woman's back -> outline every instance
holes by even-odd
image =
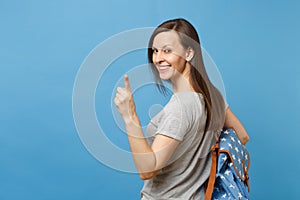
[[[157,133],[179,140],[180,142],[169,161],[167,163],[154,178],[145,181],[145,183],[141,193],[144,199],[200,199],[195,197],[199,195],[204,187],[205,183],[209,176],[211,163],[210,149],[213,142],[213,134],[208,133],[204,134],[204,130],[206,121],[206,113],[204,101],[202,95],[198,93],[190,91],[175,93],[163,110],[152,119],[147,128],[147,133],[149,145],[151,145]]]

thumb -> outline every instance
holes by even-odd
[[[125,89],[129,90],[130,91],[131,91],[130,84],[129,80],[128,75],[125,75],[124,77]]]

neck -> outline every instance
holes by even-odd
[[[173,88],[173,91],[174,93],[188,91],[194,91],[193,87],[192,89],[189,79],[189,76],[184,74],[180,74],[180,75],[172,80],[171,80]]]

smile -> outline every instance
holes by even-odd
[[[160,73],[163,73],[167,71],[172,67],[169,66],[158,66],[158,69]]]

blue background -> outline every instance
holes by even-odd
[[[77,71],[84,59],[94,47],[112,35],[133,28],[155,26],[167,19],[183,17],[191,21],[199,32],[203,47],[209,52],[221,72],[226,88],[227,100],[232,109],[244,124],[251,137],[248,147],[251,154],[251,199],[296,199],[300,182],[299,170],[300,166],[298,147],[300,124],[300,58],[299,54],[300,34],[300,2],[295,0],[281,1],[252,0],[170,1],[153,0],[149,1],[118,1],[114,0],[106,1],[87,0],[83,1],[59,0],[50,1],[36,0],[19,1],[13,0],[0,0],[0,7],[0,103],[0,200],[77,199],[139,199],[139,194],[142,184],[137,175],[118,171],[101,164],[85,149],[78,136],[72,116],[72,90]],[[122,134],[119,130],[111,126],[112,141]],[[120,145],[127,145],[126,137],[121,137]],[[132,66],[131,59],[123,62],[123,66]],[[119,74],[123,69],[115,68]],[[138,58],[144,63],[145,58]],[[109,119],[105,124],[109,127]],[[143,110],[143,104],[139,104]]]

